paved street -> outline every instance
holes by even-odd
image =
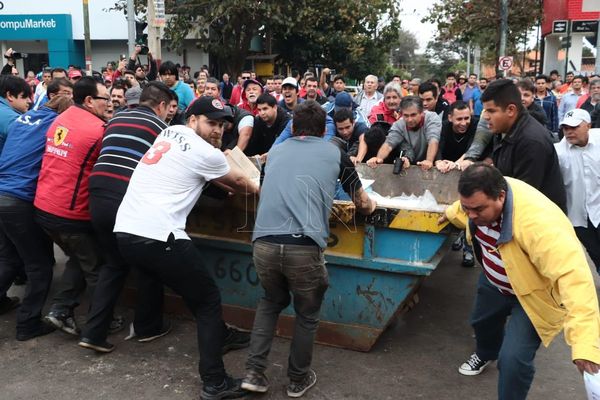
[[[304,397],[308,399],[458,399],[475,398],[481,400],[495,399],[497,372],[495,365],[478,377],[466,377],[458,374],[457,367],[473,350],[473,337],[467,322],[479,270],[460,268],[460,253],[450,253],[430,278],[426,279],[419,293],[420,303],[387,331],[369,354],[316,345],[314,367],[318,375],[318,384]],[[24,343],[14,341],[14,313],[0,317],[0,381],[2,385],[0,396],[1,400],[72,400],[197,399],[199,395],[199,380],[196,368],[197,357],[193,322],[175,318],[173,332],[165,338],[149,344],[125,342],[123,331],[110,339],[118,348],[111,354],[100,356],[77,347],[75,338],[59,332]],[[529,398],[533,400],[585,399],[582,379],[569,360],[570,353],[561,336],[548,349],[542,348],[537,355],[537,373]],[[270,392],[263,396],[247,396],[252,399],[284,399],[285,369],[289,341],[276,338],[270,358],[271,364],[268,373],[271,383]],[[233,375],[242,375],[246,350],[227,354],[224,362]],[[122,313],[131,319],[131,311],[123,308]],[[12,294],[20,294],[21,288],[13,288]]]

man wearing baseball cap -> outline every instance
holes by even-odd
[[[596,268],[600,273],[600,129],[591,129],[591,121],[590,114],[584,109],[575,109],[567,112],[560,123],[564,136],[562,140],[554,145],[556,149],[567,195],[567,214],[579,239],[586,249]]]
[[[304,102],[304,99],[298,97],[298,93],[299,89],[298,84],[296,79],[292,77],[286,77],[282,82],[282,94],[283,98],[279,102],[279,106],[283,108],[288,114],[290,118],[293,116],[293,112],[296,105]]]
[[[237,168],[229,165],[224,155],[219,149],[225,120],[231,122],[233,118],[230,109],[213,97],[201,97],[192,103],[186,111],[186,125],[171,126],[162,131],[135,169],[125,195],[118,211],[114,228],[122,255],[131,265],[135,265],[139,272],[139,285],[156,278],[183,298],[198,323],[199,370],[203,385],[200,398],[206,400],[241,397],[244,393],[240,388],[240,382],[226,374],[222,358],[222,353],[225,325],[222,319],[220,292],[204,263],[201,255],[185,231],[186,220],[207,182],[214,181],[227,186],[234,191],[249,194],[258,194],[258,187],[253,183]]]

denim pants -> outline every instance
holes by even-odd
[[[323,250],[317,246],[279,244],[258,240],[253,244],[253,258],[258,277],[264,290],[264,294],[257,307],[251,338],[250,349],[246,369],[262,372],[266,371],[268,357],[280,312],[290,304],[293,294],[293,304],[295,312],[295,322],[288,363],[288,375],[291,381],[300,381],[306,376],[311,366],[314,340],[319,321],[320,308],[328,285],[328,275],[324,261]]]
[[[130,266],[124,259],[119,251],[116,237],[113,231],[116,215],[120,202],[111,198],[90,193],[90,208],[93,226],[101,249],[106,259],[105,263],[100,270],[95,290],[91,302],[86,324],[82,331],[82,337],[101,342],[106,340],[115,307],[130,271]],[[134,329],[137,335],[155,335],[162,327],[162,315],[164,292],[162,283],[156,279],[149,278],[147,279],[140,279],[137,285],[136,307],[134,321]]]
[[[477,347],[476,352],[481,360],[498,360],[499,377],[498,386],[498,400],[525,400],[535,374],[534,359],[541,341],[531,322],[519,302],[516,296],[502,294],[496,287],[491,284],[482,271],[479,279],[475,303],[471,318],[471,324],[475,332]]]
[[[225,377],[225,372],[222,356],[222,350],[226,327],[222,319],[222,312],[220,291],[204,264],[202,256],[190,240],[171,240],[163,242],[134,235],[118,233],[117,238],[120,251],[125,260],[139,272],[139,280],[158,280],[181,296],[196,319],[197,325],[197,337],[200,356],[199,367],[199,372],[205,385],[217,385],[222,383]]]
[[[33,333],[41,329],[41,312],[47,297],[52,280],[53,270],[53,257],[50,239],[34,220],[34,208],[32,203],[8,196],[0,195],[0,296],[4,296],[11,286],[16,275],[24,268],[28,279],[24,297],[17,313],[17,332],[24,334]]]

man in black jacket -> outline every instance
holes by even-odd
[[[527,110],[531,116],[544,126],[547,126],[548,119],[546,114],[543,108],[533,100],[536,98],[534,96],[536,91],[533,83],[529,79],[525,78],[518,82],[517,86],[521,95],[521,100],[523,105]]]
[[[257,102],[258,115],[253,118],[255,118],[252,136],[248,145],[245,151],[246,155],[265,155],[269,150],[277,138],[287,125],[290,118],[288,114],[284,109],[277,105],[276,99],[268,93],[264,93],[258,97]]]
[[[562,209],[566,211],[566,194],[556,152],[546,128],[533,118],[523,106],[520,93],[516,85],[510,79],[500,79],[491,83],[483,94],[482,99],[485,112],[482,117],[488,122],[490,131],[494,133],[492,157],[494,164],[504,175],[522,180],[538,189]]]

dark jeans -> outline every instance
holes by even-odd
[[[41,328],[41,312],[47,297],[52,280],[53,255],[51,249],[51,241],[41,228],[34,220],[34,208],[32,204],[13,197],[0,195],[0,296],[5,296],[15,277],[23,267],[28,279],[24,297],[21,306],[17,312],[17,332],[25,334],[35,332]]]
[[[501,294],[499,290],[491,284],[482,272],[479,279],[474,309],[471,318],[471,323],[475,332],[477,345],[476,354],[483,360],[498,360],[499,377],[498,386],[498,400],[525,400],[535,374],[534,359],[541,341],[531,322],[516,297]]]
[[[51,231],[46,229],[47,233],[69,258],[65,264],[65,268],[58,285],[58,290],[53,299],[50,311],[72,315],[75,308],[81,303],[81,299],[87,288],[92,299],[98,277],[98,274],[103,261],[96,237],[93,233],[85,232],[78,232],[76,233]]]
[[[81,336],[99,342],[106,341],[115,306],[125,283],[131,267],[122,256],[118,248],[117,240],[113,231],[116,215],[120,202],[112,198],[96,195],[93,192],[90,196],[90,208],[93,226],[101,249],[106,261],[100,270],[95,290],[91,302],[86,324]],[[152,335],[160,331],[162,324],[162,312],[164,292],[162,283],[151,277],[138,281],[134,328],[137,335]]]
[[[198,345],[200,354],[199,371],[204,384],[216,385],[221,384],[225,376],[225,372],[222,356],[222,350],[225,325],[222,319],[221,299],[219,290],[211,276],[204,265],[202,256],[190,240],[171,240],[164,242],[127,234],[119,233],[117,236],[119,248],[124,259],[139,270],[139,281],[157,279],[181,296],[192,313],[196,317]]]
[[[575,227],[575,231],[579,239],[586,249],[590,257],[594,263],[597,271],[600,273],[600,223],[598,227],[594,227],[590,220],[588,218],[587,226],[586,228],[580,227]]]
[[[267,369],[267,359],[280,312],[290,304],[292,294],[296,316],[288,364],[288,375],[292,381],[302,380],[308,372],[311,364],[314,340],[319,321],[319,314],[322,301],[328,286],[328,275],[324,261],[323,250],[317,246],[280,244],[266,242],[259,239],[253,243],[253,258],[257,273],[264,291],[264,295],[259,302],[256,312],[251,338],[250,350],[245,368],[262,372]]]

